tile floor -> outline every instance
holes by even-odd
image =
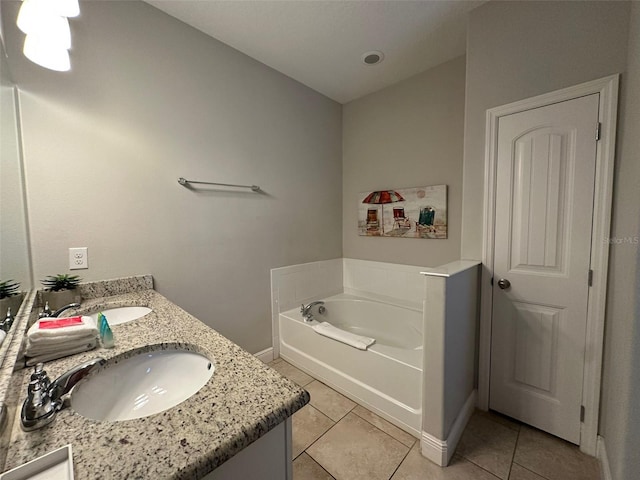
[[[284,361],[279,359],[269,364],[286,377],[305,388],[311,395],[311,402],[293,416],[293,456],[294,480],[537,480],[597,480],[601,477],[596,459],[582,454],[575,446],[498,414],[477,411],[470,420],[449,467],[441,468],[421,456],[419,442],[415,438]]]

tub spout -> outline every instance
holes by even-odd
[[[316,305],[320,305],[319,313],[324,313],[325,309],[322,305],[324,305],[324,301],[314,301],[305,306],[303,303],[301,306],[300,311],[302,315],[305,322],[310,322],[314,320],[313,314],[311,312],[312,307]]]

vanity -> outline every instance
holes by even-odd
[[[163,411],[145,417],[119,421],[90,419],[74,411],[73,406],[60,410],[52,424],[27,433],[20,426],[20,408],[25,398],[32,368],[13,369],[25,364],[20,347],[27,327],[37,319],[36,296],[33,291],[28,294],[18,315],[0,373],[0,387],[6,398],[0,400],[7,410],[0,446],[0,471],[9,470],[68,444],[72,444],[75,479],[236,479],[291,479],[291,416],[309,401],[308,393],[156,292],[150,275],[81,285],[83,301],[79,308],[65,313],[84,314],[125,306],[148,307],[152,311],[133,321],[112,326],[116,347],[109,349],[100,348],[45,363],[45,369],[52,380],[81,363],[99,357],[106,359],[105,369],[136,356],[157,352],[189,352],[207,358],[215,369],[211,378],[189,398]]]

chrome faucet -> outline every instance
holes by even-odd
[[[103,365],[107,361],[103,358],[99,357],[83,363],[71,369],[59,377],[55,381],[51,382],[41,363],[37,364],[29,382],[27,397],[23,404],[21,412],[21,422],[23,430],[30,431],[38,429],[47,425],[53,421],[58,411],[63,409],[65,397],[78,382],[89,374],[95,367]]]
[[[314,320],[313,314],[311,312],[312,307],[316,305],[320,305],[318,312],[322,315],[326,310],[324,306],[324,301],[314,301],[305,306],[303,303],[301,306],[300,311],[302,315],[305,322],[310,322]]]
[[[54,420],[55,416],[61,405],[53,402],[49,393],[50,380],[43,368],[43,363],[38,363],[35,368],[28,385],[28,394],[21,411],[21,422],[23,430],[30,431],[46,426]]]
[[[70,392],[73,387],[81,380],[87,376],[94,368],[104,365],[107,361],[101,357],[97,357],[74,367],[63,374],[51,383],[49,390],[54,401],[58,401],[62,399],[63,396]]]
[[[0,322],[0,330],[2,330],[8,333],[13,323],[14,319],[14,318],[11,312],[11,307],[8,307],[7,310],[6,317],[1,321]]]
[[[80,307],[80,303],[73,303],[66,305],[55,311],[51,311],[51,310],[47,301],[42,312],[40,313],[39,318],[57,317],[65,311],[72,308],[76,308]]]

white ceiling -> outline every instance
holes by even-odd
[[[345,103],[380,89],[463,54],[466,47],[467,12],[486,1],[439,0],[225,0],[145,0],[150,4],[242,52],[341,103]],[[372,50],[382,51],[385,56],[384,61],[374,66],[363,65],[361,58],[364,53]]]

